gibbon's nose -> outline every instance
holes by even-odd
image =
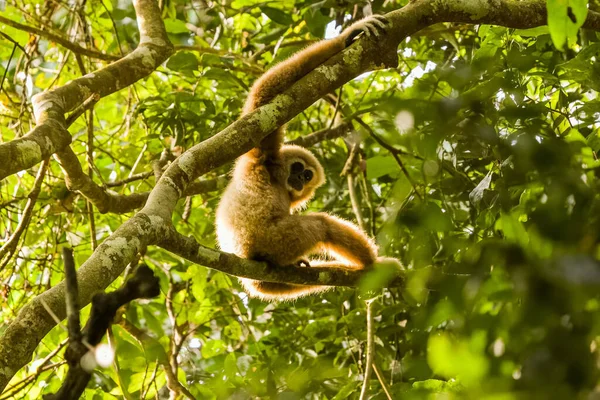
[[[293,175],[293,174],[289,176],[288,180],[288,184],[294,189],[300,192],[303,188],[303,184],[302,180],[299,175]]]

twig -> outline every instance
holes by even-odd
[[[26,49],[8,35],[5,33],[0,31],[0,35],[4,37],[6,39],[11,42],[22,51],[24,55],[28,58],[30,58],[29,54],[27,53]]]
[[[4,82],[5,79],[11,62],[17,47],[17,45],[15,44],[9,57],[4,73],[1,80],[0,81],[0,91],[2,90]]]
[[[79,342],[81,341],[81,330],[79,314],[78,297],[78,285],[74,259],[72,249],[67,247],[63,247],[62,252],[65,274],[66,294],[67,326],[69,335],[70,343]]]
[[[96,102],[100,99],[100,94],[92,94],[71,113],[66,119],[66,126],[68,127],[74,123],[84,112],[94,106]]]
[[[153,175],[153,171],[146,171],[148,172],[144,172],[132,175],[119,181],[107,182],[105,184],[106,187],[115,187],[125,185],[125,184],[140,180],[146,179]]]
[[[69,40],[44,30],[34,27],[18,23],[7,18],[0,16],[0,22],[17,29],[37,35],[59,44],[65,48],[73,52],[94,58],[109,61],[118,60],[120,57],[102,53],[98,51],[82,47],[75,43]]]
[[[352,208],[359,226],[363,231],[368,232],[369,230],[365,223],[359,199],[356,191],[356,187],[354,177],[355,177],[353,173],[347,174],[347,181],[350,198]]]
[[[381,385],[383,390],[386,395],[388,400],[393,400],[393,398],[391,395],[391,390],[383,375],[382,371],[379,368],[376,362],[373,361],[372,366],[375,373]]]
[[[352,128],[350,123],[345,122],[332,128],[328,128],[320,130],[306,136],[302,136],[290,141],[286,142],[286,144],[292,144],[301,146],[306,147],[311,147],[316,144],[326,140],[331,140],[346,135]]]
[[[35,204],[36,204],[49,163],[49,159],[45,159],[42,163],[37,173],[32,190],[29,194],[27,203],[23,211],[19,224],[9,239],[0,249],[0,271],[4,268],[12,257],[17,247],[18,241],[30,222]]]
[[[365,301],[366,307],[367,333],[367,343],[365,361],[365,368],[364,375],[363,384],[360,395],[359,400],[366,400],[368,393],[369,385],[369,381],[371,376],[373,364],[374,356],[374,333],[372,308],[372,304],[375,299],[369,299]]]
[[[379,137],[368,124],[367,124],[359,117],[353,118],[362,126],[363,126],[374,140],[381,146],[390,152],[395,160],[410,183],[417,197],[421,200],[423,199],[417,189],[417,185],[409,174],[403,162],[399,157],[400,151],[387,143],[380,138]]]

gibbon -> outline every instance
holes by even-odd
[[[318,187],[325,183],[325,175],[322,166],[310,151],[299,146],[282,145],[285,128],[281,127],[263,139],[259,146],[238,158],[232,174],[232,180],[224,192],[217,211],[216,225],[218,242],[222,250],[246,258],[267,262],[271,265],[284,267],[289,265],[316,267],[325,265],[343,268],[361,268],[373,264],[377,258],[377,247],[367,234],[352,223],[325,213],[293,214],[309,201]],[[347,28],[338,37],[311,45],[269,70],[253,86],[245,103],[243,114],[248,113],[268,102],[325,61],[348,46],[361,33],[377,36],[387,26],[387,20],[381,16],[373,16],[361,20]],[[240,282],[250,296],[268,300],[286,300],[330,289],[326,286],[310,286],[267,282],[240,278]],[[335,258],[336,262],[309,262],[306,257],[317,252],[323,252]]]

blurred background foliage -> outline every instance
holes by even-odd
[[[524,30],[457,24],[437,24],[406,39],[398,49],[399,68],[364,74],[306,110],[289,124],[288,139],[307,135],[343,120],[355,128],[348,137],[323,142],[311,147],[327,171],[328,181],[308,207],[310,211],[326,211],[356,221],[377,238],[382,253],[400,258],[409,273],[405,289],[379,289],[374,303],[376,363],[382,377],[370,379],[372,399],[386,399],[381,382],[388,382],[392,398],[413,399],[591,399],[599,397],[600,302],[598,161],[600,101],[599,34],[586,30],[552,38],[547,27]],[[142,258],[161,276],[163,297],[127,306],[112,328],[108,339],[117,351],[114,367],[96,371],[85,398],[101,399],[166,398],[167,369],[197,398],[357,399],[362,383],[366,337],[365,302],[356,290],[341,289],[289,303],[271,304],[246,298],[234,278],[188,263],[153,246]],[[81,117],[70,129],[82,166],[92,169],[95,181],[123,194],[149,191],[155,182],[150,173],[125,184],[123,180],[147,172],[165,148],[176,154],[217,133],[237,118],[250,85],[264,70],[310,42],[334,35],[335,26],[362,15],[363,3],[348,1],[165,0],[161,2],[166,29],[179,52],[148,78],[97,103],[94,112],[93,164],[87,160],[87,119]],[[26,302],[64,279],[58,249],[65,243],[74,247],[78,266],[90,256],[95,242],[107,238],[129,215],[89,213],[85,198],[67,189],[59,166],[52,160],[29,224],[13,258],[0,270],[0,333]],[[106,65],[106,61],[79,56],[44,38],[0,23],[0,77],[0,139],[7,142],[32,128],[31,96]],[[126,0],[4,0],[0,15],[115,56],[131,52],[139,41],[132,4]],[[67,334],[59,326],[43,339],[30,364],[19,372],[1,397],[34,399],[58,389],[67,371],[61,354]],[[215,191],[181,201],[173,220],[179,231],[210,247],[215,246],[214,212],[221,193]],[[0,183],[0,246],[20,222],[38,167],[12,176]],[[407,0],[372,3],[373,12],[384,13],[407,4]],[[349,178],[340,176],[349,154],[358,143]],[[203,178],[225,175],[231,166],[223,166]]]

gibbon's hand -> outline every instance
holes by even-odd
[[[363,33],[368,37],[374,36],[375,38],[379,36],[381,32],[386,33],[386,28],[390,26],[390,23],[386,17],[382,15],[372,15],[356,22],[343,31],[341,35],[344,39],[345,46],[347,47],[351,45],[356,38]]]

